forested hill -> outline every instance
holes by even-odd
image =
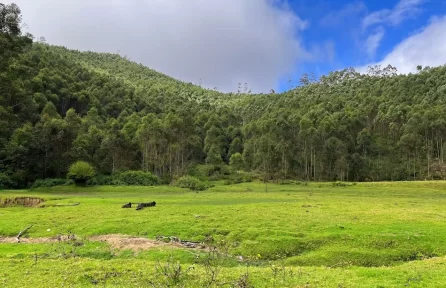
[[[419,69],[419,73],[408,75],[396,75],[392,69],[376,69],[367,75],[361,75],[350,69],[332,73],[314,82],[303,76],[302,86],[285,93],[254,95],[242,92],[226,94],[181,82],[114,54],[72,51],[65,48],[33,42],[17,28],[3,24],[0,28],[0,187],[23,187],[40,178],[66,178],[68,166],[78,160],[85,160],[93,165],[98,174],[107,175],[127,170],[142,170],[152,172],[167,182],[184,174],[193,173],[216,178],[242,170],[270,179],[337,180],[361,181],[372,180],[401,180],[443,178],[446,168],[443,164],[446,135],[446,67]]]
[[[239,98],[240,94],[236,94],[232,93],[226,94],[218,92],[216,88],[214,90],[206,89],[193,84],[183,82],[151,69],[143,65],[131,61],[126,57],[122,57],[117,54],[89,52],[82,52],[58,46],[51,46],[51,51],[60,55],[73,62],[78,63],[92,71],[112,76],[121,80],[127,84],[135,88],[137,92],[147,96],[155,94],[164,98],[176,98],[185,97],[185,100],[208,103],[220,106],[229,104],[229,99]]]

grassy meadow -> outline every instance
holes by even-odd
[[[101,285],[108,287],[208,287],[446,287],[446,182],[424,182],[360,183],[343,187],[334,186],[330,183],[312,183],[296,185],[268,184],[268,193],[262,183],[246,183],[234,185],[219,183],[209,190],[197,192],[170,186],[140,187],[105,186],[95,187],[79,187],[63,186],[15,191],[0,191],[0,199],[30,196],[44,199],[43,207],[8,206],[0,209],[0,237],[14,237],[27,226],[34,225],[24,233],[23,239],[45,239],[59,235],[75,234],[77,241],[14,243],[0,240],[0,287],[80,287]],[[211,236],[220,253],[212,258],[206,249],[193,249],[168,245],[155,246],[148,250],[114,249],[107,242],[95,241],[92,236],[119,234],[155,240],[157,236],[175,236],[181,239],[200,242]],[[140,210],[120,208],[124,203],[157,201],[157,206]],[[51,206],[78,202],[79,206]]]

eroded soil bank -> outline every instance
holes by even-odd
[[[45,201],[41,198],[35,197],[13,197],[9,198],[0,198],[0,208],[15,206],[34,207],[38,207],[38,206]]]

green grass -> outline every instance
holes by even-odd
[[[33,196],[45,199],[45,205],[81,202],[80,206],[35,208],[16,207],[0,208],[0,236],[14,236],[27,225],[34,224],[25,237],[49,237],[70,231],[81,237],[115,233],[153,238],[159,235],[176,236],[182,239],[201,241],[207,235],[230,244],[230,254],[234,256],[242,255],[246,261],[241,263],[230,257],[220,263],[222,270],[219,276],[221,282],[233,281],[248,270],[250,281],[257,287],[306,287],[347,287],[444,287],[446,283],[446,211],[446,182],[404,182],[362,183],[346,187],[332,187],[330,183],[311,183],[307,185],[269,185],[267,194],[262,183],[247,183],[230,186],[221,184],[200,193],[169,186],[147,187],[58,187],[16,191],[0,191],[0,198],[19,196]],[[66,285],[81,286],[99,284],[109,286],[150,286],[149,282],[160,278],[153,268],[158,259],[163,263],[172,255],[186,267],[195,266],[183,280],[190,287],[202,287],[207,276],[201,260],[188,250],[163,247],[138,253],[112,250],[106,244],[85,240],[81,247],[73,247],[68,244],[10,244],[0,243],[0,285],[8,287],[28,286],[41,287]],[[140,211],[120,208],[125,202],[156,201],[158,206]],[[292,275],[274,277],[271,267],[273,263],[293,270]]]

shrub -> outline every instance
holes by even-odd
[[[210,164],[205,164],[207,165],[196,165],[190,172],[191,175],[200,179],[209,179],[210,181],[214,181],[224,179],[228,179],[230,175],[234,173],[234,169],[230,166],[225,164],[214,165]]]
[[[160,179],[156,176],[149,172],[137,171],[126,171],[112,176],[108,175],[99,175],[88,180],[86,183],[89,186],[103,185],[118,186],[153,186],[161,183]]]
[[[306,181],[299,181],[284,179],[286,180],[283,180],[279,181],[279,185],[302,185],[307,186],[308,184],[308,182]]]
[[[195,191],[202,191],[208,189],[209,187],[206,183],[194,177],[190,176],[184,176],[180,178],[175,182],[175,185],[181,188],[188,188]]]
[[[4,173],[0,173],[0,189],[6,189],[15,187],[17,183],[11,179],[8,175]]]
[[[106,185],[109,186],[118,186],[127,185],[115,177],[107,175],[99,175],[87,181],[87,185],[90,186],[97,186],[95,185],[102,186]]]
[[[333,182],[332,185],[334,187],[340,187],[353,186],[357,184],[358,183],[353,182],[355,183],[350,183],[339,181],[335,181],[337,182]]]
[[[111,176],[99,175],[88,180],[86,183],[89,186],[107,185],[112,185],[109,183],[111,183],[113,178]]]
[[[82,161],[78,161],[71,165],[69,169],[68,178],[73,180],[76,184],[84,184],[89,180],[95,176],[95,171],[93,167],[89,163]]]
[[[35,181],[31,187],[32,189],[34,188],[45,187],[49,187],[65,185],[68,183],[67,179],[54,178],[56,179],[50,178],[46,178],[48,179],[38,179]]]
[[[64,185],[67,186],[74,185],[75,184],[74,180],[70,179],[66,180],[66,181]]]
[[[116,180],[119,180],[123,185],[136,186],[152,186],[156,185],[160,183],[160,181],[158,177],[149,172],[137,171],[126,171],[128,172],[124,172],[117,175]]]
[[[227,185],[238,184],[248,182],[252,182],[253,178],[249,173],[243,172],[238,172],[235,174],[230,176],[229,179],[225,180],[224,184]]]

